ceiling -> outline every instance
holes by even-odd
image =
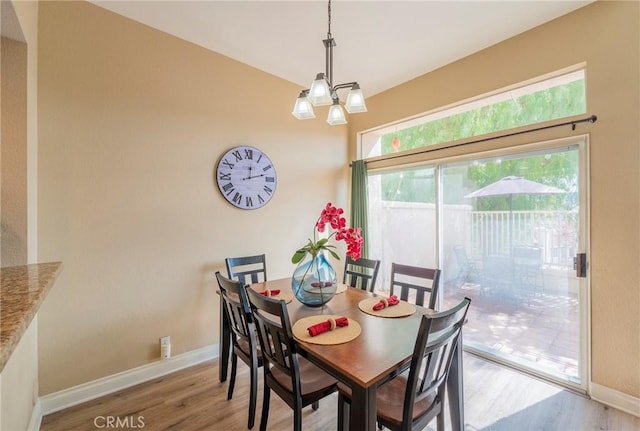
[[[337,45],[334,49],[333,84],[358,81],[366,96],[374,95],[589,4],[594,0],[550,1],[488,0],[395,1],[333,0],[332,5],[331,32]],[[92,0],[94,4],[300,85],[301,89],[308,88],[316,73],[325,71],[325,51],[322,41],[327,35],[328,18],[326,1],[301,0],[297,1],[201,1],[138,0],[134,1]]]

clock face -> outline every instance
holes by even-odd
[[[263,152],[253,147],[237,146],[224,153],[218,163],[216,173],[216,181],[220,191],[225,199],[238,208],[247,210],[260,208],[270,201],[276,189],[277,179],[275,169],[270,159]]]

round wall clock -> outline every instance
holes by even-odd
[[[221,156],[216,169],[216,182],[223,197],[230,203],[236,207],[245,210],[256,209],[266,205],[274,195],[277,183],[276,173],[273,164],[266,154],[256,148],[247,146],[239,146],[230,149]]]

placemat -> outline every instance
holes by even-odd
[[[345,293],[343,292],[347,291],[348,287],[346,284],[339,283],[337,287],[336,294]]]
[[[287,303],[289,303],[293,300],[294,296],[292,292],[288,291],[281,291],[276,295],[272,295],[271,297],[272,299],[283,300]],[[259,292],[261,291],[257,290],[255,290]]]
[[[309,335],[307,328],[312,325],[316,324],[331,318],[335,319],[342,316],[336,315],[317,315],[303,318],[299,320],[293,325],[292,329],[294,337],[301,341],[313,344],[328,345],[342,344],[350,341],[358,337],[361,332],[361,328],[358,322],[349,318],[349,325],[344,327],[340,327],[333,330],[322,333],[313,337]]]
[[[373,311],[373,306],[380,301],[381,297],[372,297],[360,301],[358,305],[361,311],[376,316],[388,318],[405,317],[413,314],[416,310],[415,305],[401,300],[397,305],[387,307],[377,311]]]

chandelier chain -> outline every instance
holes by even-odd
[[[328,3],[328,34],[327,32],[328,38],[331,38],[331,0],[329,0]]]

